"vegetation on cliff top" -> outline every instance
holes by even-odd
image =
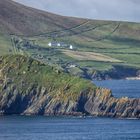
[[[5,56],[1,56],[0,59],[0,115],[16,114],[29,115],[89,115],[100,116],[117,117],[136,118],[140,118],[140,110],[139,106],[140,102],[140,99],[130,98],[124,97],[126,98],[116,98],[112,95],[110,90],[102,88],[98,88],[90,81],[76,77],[74,77],[66,73],[64,73],[54,67],[49,66],[42,63],[29,57],[26,57],[22,55],[9,55]]]
[[[0,80],[4,83],[0,85],[1,86],[5,85],[5,82],[11,84],[16,86],[16,88],[24,94],[27,94],[23,91],[25,91],[29,88],[33,88],[31,87],[36,86],[47,88],[46,89],[53,94],[60,92],[61,95],[66,93],[67,95],[65,96],[72,96],[72,98],[74,98],[78,96],[78,93],[82,92],[83,90],[87,90],[89,91],[95,89],[96,86],[94,85],[90,81],[86,80],[76,77],[74,77],[66,73],[61,72],[61,71],[56,69],[56,68],[46,65],[38,61],[31,58],[20,55],[9,55],[1,57],[0,58]]]

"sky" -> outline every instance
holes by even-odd
[[[140,0],[14,0],[28,6],[43,10],[58,14],[66,16],[70,16],[88,18],[92,19],[111,20],[119,20],[123,21],[140,22]]]

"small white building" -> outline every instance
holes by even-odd
[[[71,44],[69,48],[69,49],[73,50],[73,46]]]
[[[59,47],[70,48],[68,49],[73,50],[73,46],[71,44],[67,44],[62,42],[49,42],[48,45],[50,47]]]
[[[70,68],[74,68],[78,66],[74,64],[73,64],[72,64],[68,67]]]
[[[59,44],[60,43],[54,42],[49,42],[48,45],[50,47],[57,47]]]
[[[56,44],[58,45],[56,46],[61,47],[61,44],[59,43]]]
[[[48,46],[51,47],[52,45],[51,41],[50,43],[49,41]]]
[[[67,64],[67,66],[68,70],[69,68],[73,68],[78,67],[78,65],[73,63],[71,63]]]

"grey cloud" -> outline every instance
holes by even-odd
[[[135,21],[140,22],[140,0],[14,0],[29,6],[44,10],[55,13],[68,16],[72,16],[88,18],[97,19],[116,20],[131,21]]]

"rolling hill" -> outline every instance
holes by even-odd
[[[24,6],[12,1],[13,0],[0,0],[0,16],[1,30],[2,28],[3,32],[6,32],[10,34],[16,34],[28,36],[29,35],[33,35],[41,33],[48,32],[54,30],[62,29],[67,28],[78,25],[84,22],[85,20],[73,18],[64,17],[49,13],[41,11],[31,8]]]
[[[59,68],[71,73],[75,75],[79,75],[83,77],[92,77],[101,79],[112,78],[123,78],[131,76],[138,76],[140,67],[140,23],[135,23],[108,21],[103,21],[77,18],[69,17],[62,16],[27,7],[17,3],[10,0],[0,0],[0,55],[9,54],[21,53],[27,54],[47,64],[49,59],[49,65],[54,65]],[[71,50],[67,47],[49,47],[48,44],[50,42],[55,42],[57,43],[62,42],[69,45],[70,44],[74,45],[74,50]],[[74,68],[69,67],[70,63],[77,66]],[[82,55],[83,52],[86,55]],[[90,54],[90,57],[87,56]]]

